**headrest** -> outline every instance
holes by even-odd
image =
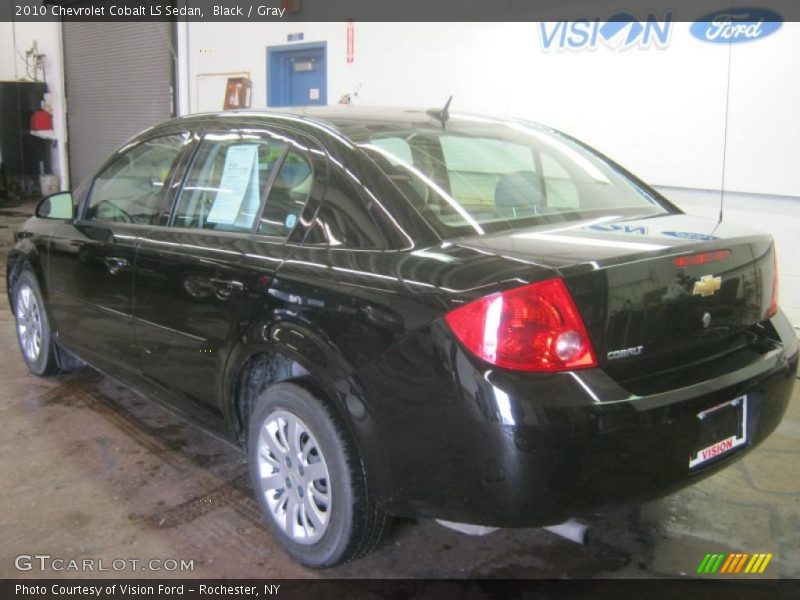
[[[311,172],[309,165],[305,162],[285,162],[282,167],[275,185],[282,188],[291,189],[296,187],[302,183],[309,176]]]

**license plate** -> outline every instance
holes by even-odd
[[[699,421],[698,436],[693,453],[689,461],[689,468],[695,468],[730,452],[743,445],[747,442],[747,396],[745,395],[707,409],[695,415]]]

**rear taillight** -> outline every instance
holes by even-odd
[[[550,372],[595,367],[597,363],[586,329],[571,296],[562,279],[555,278],[491,295],[472,302],[452,311],[445,316],[446,321],[462,344],[475,355],[496,366],[514,370]]]
[[[772,289],[770,303],[766,318],[770,318],[776,314],[778,310],[779,294],[779,277],[777,255],[776,250],[773,246],[773,266]]]

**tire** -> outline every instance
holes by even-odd
[[[266,390],[257,401],[249,422],[248,449],[251,478],[259,502],[265,514],[268,527],[284,549],[294,560],[308,567],[327,568],[357,559],[369,553],[381,540],[387,527],[387,516],[376,507],[370,496],[361,461],[344,425],[332,407],[298,384],[280,383]],[[291,512],[295,516],[292,520],[286,516]]]
[[[39,286],[35,276],[29,269],[22,271],[14,285],[14,311],[16,322],[16,330],[22,356],[28,368],[33,374],[41,376],[51,375],[59,372],[58,351],[52,339],[48,320]]]

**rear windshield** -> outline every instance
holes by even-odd
[[[648,216],[668,212],[655,193],[631,180],[606,160],[565,136],[542,127],[514,122],[504,122],[454,116],[442,127],[429,125],[389,127],[385,124],[365,127],[350,138],[366,153],[444,239],[514,229],[543,223],[564,222],[611,216]]]

